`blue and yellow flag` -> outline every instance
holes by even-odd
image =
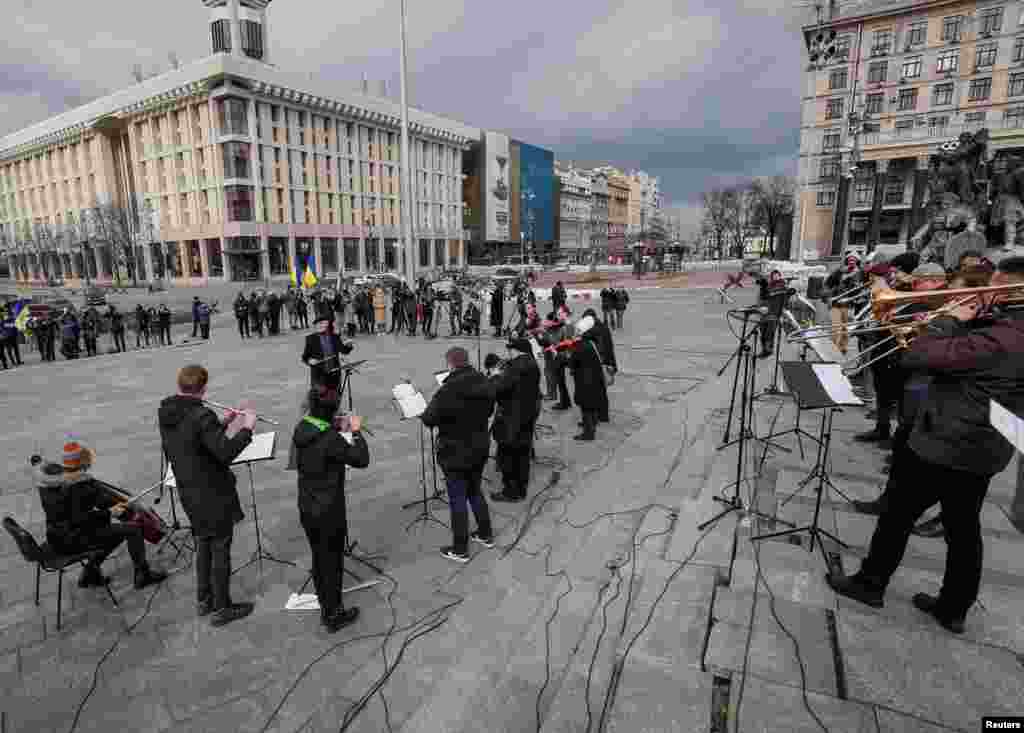
[[[30,310],[27,306],[19,303],[20,307],[20,311],[15,320],[15,325],[18,331],[24,333],[27,329],[27,324],[31,315]]]
[[[304,288],[311,289],[315,287],[318,283],[318,279],[314,273],[311,266],[310,260],[307,258],[305,271],[302,282]]]

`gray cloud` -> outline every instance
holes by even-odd
[[[710,184],[795,170],[799,122],[800,50],[799,25],[807,17],[784,0],[593,0],[587,3],[522,0],[512,3],[472,2],[468,0],[409,0],[410,101],[423,108],[553,149],[558,157],[569,160],[606,160],[623,167],[640,167],[662,177],[665,198],[685,206]],[[174,51],[185,61],[208,54],[207,15],[199,0],[156,1],[94,0],[90,5],[25,3],[0,30],[0,134],[131,83],[131,66],[167,67],[167,52]],[[270,10],[272,61],[283,67],[336,80],[339,91],[355,87],[364,73],[372,80],[387,80],[393,95],[398,96],[398,3],[392,0],[339,3],[332,0],[274,0]]]

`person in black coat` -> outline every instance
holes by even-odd
[[[252,603],[233,603],[230,596],[231,548],[234,526],[244,518],[236,486],[236,477],[229,466],[251,442],[257,414],[249,409],[229,414],[223,422],[203,402],[209,377],[206,369],[198,365],[189,365],[180,370],[177,378],[178,394],[164,399],[157,413],[163,448],[174,473],[181,503],[190,522],[196,546],[195,560],[197,581],[198,615],[205,616],[213,612],[211,625],[220,626],[250,614],[253,609]]]
[[[603,319],[603,323],[607,328],[615,328],[615,316],[616,294],[614,289],[610,287],[601,290],[600,293]]]
[[[616,326],[620,331],[623,327],[624,314],[627,309],[630,298],[625,288],[621,288],[615,291],[615,316]]]
[[[192,338],[196,338],[200,328],[200,300],[198,296],[194,296],[191,308],[193,328]]]
[[[567,293],[561,281],[557,281],[551,292],[552,308],[556,312],[564,305],[566,304],[567,298]]]
[[[597,346],[599,356],[602,364],[605,369],[605,374],[609,373],[614,376],[618,372],[613,340],[610,330],[602,321],[598,320],[595,311],[588,308],[583,314],[584,318],[588,316],[593,317],[595,322],[591,338]],[[598,421],[604,423],[610,422],[609,405],[607,390],[607,377],[604,381],[603,400],[598,412]]]
[[[115,349],[119,352],[127,352],[125,341],[125,327],[123,314],[121,314],[113,304],[111,304],[106,315],[110,322],[110,328],[114,343]]]
[[[528,340],[520,337],[508,343],[508,349],[519,353],[500,367],[491,367],[490,382],[495,394],[496,408],[491,431],[497,446],[497,463],[503,482],[503,491],[491,493],[492,500],[504,502],[517,502],[525,499],[529,480],[534,431],[541,407],[540,371]],[[487,358],[492,365],[499,359],[490,353]]]
[[[309,541],[312,554],[312,575],[321,611],[322,622],[329,632],[333,633],[355,621],[360,613],[357,607],[344,608],[342,600],[342,581],[344,554],[347,542],[347,524],[345,491],[346,465],[362,469],[369,465],[369,449],[360,431],[361,419],[357,417],[344,418],[339,431],[333,422],[339,407],[337,392],[325,387],[311,389],[308,397],[309,412],[295,428],[293,438],[298,476],[298,504],[300,520]],[[351,434],[350,438],[343,437],[342,432]]]
[[[471,539],[487,547],[493,547],[493,535],[488,505],[481,491],[482,474],[489,456],[490,442],[488,423],[494,407],[493,390],[485,376],[470,366],[468,353],[464,348],[454,347],[445,354],[450,373],[420,418],[424,425],[438,430],[437,459],[445,475],[452,523],[453,545],[440,548],[443,556],[458,562],[469,562],[468,544]],[[469,535],[467,502],[476,519],[477,531]]]
[[[490,325],[494,330],[494,337],[500,337],[504,326],[504,317],[503,313],[504,299],[504,289],[501,283],[497,283],[491,297]]]
[[[168,345],[172,345],[171,332],[171,323],[172,313],[166,304],[162,303],[158,310],[159,332],[161,344]]]
[[[573,438],[579,441],[593,441],[595,437],[595,429],[603,408],[607,410],[607,395],[604,371],[594,331],[598,322],[592,315],[583,319],[577,327],[582,340],[571,352],[568,363],[575,383],[574,400],[582,414],[582,431]]]
[[[323,314],[316,319],[318,332],[307,336],[301,361],[310,367],[311,386],[325,385],[337,390],[341,381],[338,358],[332,358],[346,355],[352,352],[354,346],[343,341],[331,328],[332,319],[330,314]],[[318,363],[327,359],[331,361],[322,364]]]
[[[64,444],[63,465],[46,461],[41,467],[40,499],[46,518],[46,535],[48,544],[58,553],[69,555],[96,549],[103,550],[86,564],[78,582],[79,587],[103,587],[108,581],[101,573],[101,563],[125,541],[134,566],[134,585],[137,590],[162,581],[167,577],[166,573],[152,570],[146,559],[142,528],[133,524],[111,523],[111,514],[122,517],[122,511],[113,495],[103,489],[89,473],[93,463],[93,452],[74,441]],[[33,463],[43,463],[39,457],[33,457]]]
[[[249,310],[248,303],[241,291],[233,304],[233,309],[237,324],[240,337],[244,339],[250,337],[249,318]]]

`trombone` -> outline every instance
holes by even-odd
[[[858,298],[862,297],[862,291],[872,288],[872,284],[869,282],[852,288],[842,293],[831,300],[831,305],[835,306],[847,304]]]

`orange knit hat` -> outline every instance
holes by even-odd
[[[93,453],[88,449],[84,447],[76,441],[68,441],[63,448],[63,466],[66,471],[79,471],[92,464]]]

